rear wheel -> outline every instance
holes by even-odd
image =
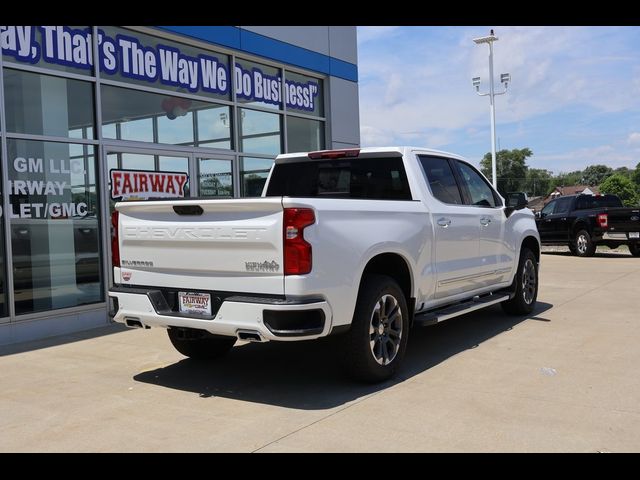
[[[517,271],[514,280],[514,284],[512,287],[515,292],[515,296],[511,299],[501,303],[503,310],[510,314],[518,315],[531,313],[535,307],[538,290],[538,269],[536,257],[530,249],[523,247],[521,253]]]
[[[211,334],[207,331],[187,328],[169,328],[167,332],[171,342],[178,352],[190,358],[198,360],[208,360],[222,357],[230,351],[236,341],[236,337],[220,336]]]
[[[575,244],[574,244],[570,242],[568,246],[571,254],[576,255],[576,251],[577,252]]]
[[[589,257],[593,256],[596,250],[596,245],[594,244],[588,231],[584,230],[581,230],[576,233],[575,240],[576,252],[577,256],[584,257]]]
[[[343,337],[343,358],[346,369],[352,377],[358,380],[371,383],[383,381],[393,376],[396,372],[405,354],[408,336],[408,310],[404,294],[395,280],[385,275],[370,275],[364,278],[359,294],[350,330]]]
[[[636,243],[634,244],[629,244],[628,247],[631,254],[635,257],[640,257],[640,243]]]

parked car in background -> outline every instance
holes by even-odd
[[[543,245],[566,245],[574,255],[585,257],[591,256],[595,253],[597,245],[604,245],[613,249],[621,245],[627,245],[632,255],[636,257],[640,256],[640,208],[632,208],[624,207],[620,199],[614,195],[581,195],[562,196],[551,201],[540,211],[536,213],[536,222],[540,236]]]

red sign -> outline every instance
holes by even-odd
[[[164,172],[133,170],[118,170],[114,169],[110,171],[111,187],[111,198],[125,200],[159,198],[181,198],[185,196],[184,187],[188,180],[188,174],[180,172]]]

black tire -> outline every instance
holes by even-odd
[[[515,315],[530,314],[533,310],[536,303],[539,283],[538,278],[538,263],[535,255],[529,248],[523,247],[521,251],[518,267],[512,287],[515,292],[515,296],[510,300],[505,301],[501,303],[503,310],[507,313]]]
[[[580,257],[590,257],[594,255],[596,250],[596,245],[592,242],[591,236],[587,230],[580,230],[576,233],[574,243],[576,247],[576,255]]]
[[[568,246],[571,254],[576,255],[577,253],[576,247],[574,243],[570,242]]]
[[[197,360],[209,360],[222,357],[228,353],[234,345],[236,341],[236,337],[222,336],[213,335],[203,330],[190,329],[186,328],[169,328],[167,332],[171,342],[178,352],[190,358]]]
[[[640,257],[640,243],[637,243],[633,244],[629,244],[628,247],[631,254],[632,255],[635,257]]]
[[[409,326],[408,310],[405,296],[396,281],[386,275],[368,275],[364,278],[360,289],[350,330],[343,336],[343,359],[346,371],[356,380],[371,383],[377,383],[388,379],[395,375],[404,357],[408,338]]]

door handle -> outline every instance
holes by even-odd
[[[448,227],[451,223],[451,220],[443,217],[443,218],[438,219],[437,223],[439,224],[437,225],[444,227],[444,228]]]
[[[551,219],[547,219],[544,221],[548,222],[551,222]]]
[[[484,217],[480,219],[480,222],[482,226],[487,226],[491,223],[491,219],[487,217]]]

